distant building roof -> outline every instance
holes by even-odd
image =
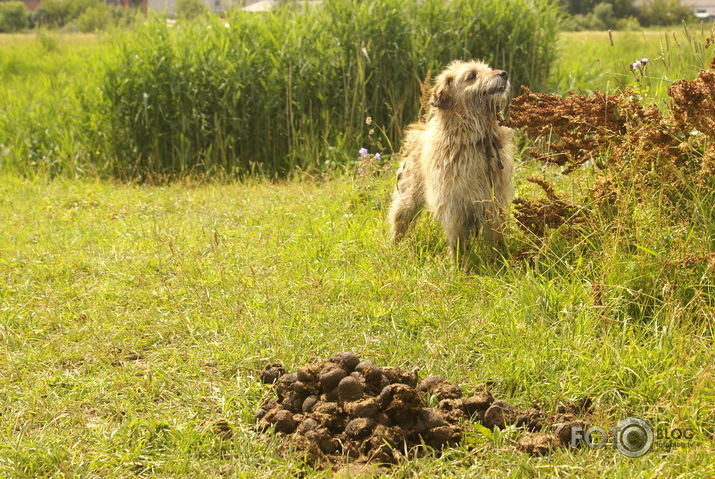
[[[259,0],[250,3],[246,2],[243,8],[244,11],[259,12],[268,11],[273,9],[277,4],[277,0]]]
[[[706,7],[715,8],[715,0],[681,0],[681,4],[690,6],[695,7]]]
[[[35,11],[40,5],[40,0],[24,0],[23,2],[26,9],[30,11]]]
[[[704,7],[715,8],[715,0],[680,0],[680,4],[697,8]],[[639,8],[652,2],[654,0],[634,0],[633,5]]]

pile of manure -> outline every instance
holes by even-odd
[[[557,446],[570,444],[571,426],[584,424],[575,417],[585,406],[561,405],[554,415],[548,418],[537,408],[522,409],[496,399],[487,390],[466,396],[457,384],[438,376],[429,376],[420,381],[416,370],[408,371],[395,367],[379,367],[368,361],[362,361],[355,353],[343,352],[330,357],[325,361],[305,366],[288,375],[280,364],[268,365],[258,373],[264,383],[274,385],[277,398],[267,399],[256,413],[257,430],[272,431],[284,437],[282,452],[297,451],[304,453],[313,465],[323,467],[349,461],[355,463],[393,464],[408,454],[422,454],[460,444],[464,427],[475,421],[490,429],[515,425],[533,432],[518,441],[517,449],[532,454],[545,454]],[[555,433],[538,433],[551,426]],[[429,402],[437,406],[428,407]]]

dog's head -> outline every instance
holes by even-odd
[[[501,70],[494,70],[485,63],[478,61],[454,61],[439,75],[433,88],[430,103],[434,107],[444,111],[458,108],[464,112],[484,113],[491,112],[496,113],[505,107],[508,99],[510,89],[509,76],[508,72]]]

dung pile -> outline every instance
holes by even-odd
[[[275,384],[277,399],[268,399],[256,413],[257,427],[263,432],[274,426],[275,432],[285,435],[283,450],[295,449],[305,452],[313,464],[323,465],[342,461],[347,455],[351,462],[395,463],[408,451],[415,453],[427,451],[424,445],[436,450],[460,443],[463,432],[462,425],[470,421],[478,421],[490,429],[516,424],[532,431],[542,430],[546,420],[538,409],[519,409],[503,401],[496,401],[487,390],[466,397],[458,385],[437,376],[430,376],[419,382],[417,372],[393,367],[379,367],[368,361],[361,361],[355,353],[344,352],[332,356],[326,361],[305,366],[290,374],[284,374],[283,368],[276,364],[267,366],[259,374],[264,383]],[[537,445],[526,451],[536,454],[544,453]],[[558,437],[549,435],[549,440],[556,444]],[[428,400],[437,406],[428,407]]]

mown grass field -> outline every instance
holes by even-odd
[[[690,429],[695,437],[674,442],[659,440],[643,458],[627,459],[612,449],[562,451],[537,459],[515,451],[519,431],[468,433],[463,445],[437,457],[426,457],[399,464],[392,473],[405,477],[712,477],[715,473],[715,355],[713,347],[713,268],[670,281],[673,255],[714,250],[715,220],[711,211],[698,206],[712,204],[712,191],[699,191],[679,222],[660,209],[657,197],[647,197],[635,217],[600,225],[574,245],[557,239],[531,261],[473,258],[473,268],[465,273],[452,267],[440,229],[424,218],[403,246],[390,246],[384,216],[392,185],[392,177],[364,177],[348,172],[274,182],[255,180],[217,184],[187,181],[161,186],[136,185],[82,178],[21,177],[3,172],[0,183],[0,477],[330,477],[330,471],[314,471],[299,458],[278,456],[278,440],[252,431],[253,413],[271,389],[261,384],[255,371],[270,362],[282,362],[289,370],[339,351],[354,351],[377,364],[420,368],[421,375],[440,374],[473,391],[488,386],[495,396],[521,406],[537,405],[551,412],[559,402],[592,397],[597,424],[610,427],[626,416],[643,417],[659,430]],[[647,33],[643,44],[635,44],[641,33],[615,34],[620,54],[612,54],[606,33],[564,34],[563,55],[552,78],[553,89],[602,89],[623,72],[620,64],[648,55],[657,63],[659,35]],[[53,60],[38,69],[58,67],[42,81],[63,81],[87,53],[102,41],[59,37],[55,47],[41,47]],[[29,66],[18,66],[15,75],[4,69],[3,102],[14,102],[13,89],[30,83]],[[22,52],[12,61],[12,48],[38,48],[28,37],[1,37],[3,65],[27,60]],[[542,172],[575,196],[589,179],[587,174],[561,179],[549,170]],[[530,190],[524,180],[540,168],[522,161],[515,177],[518,193]],[[508,235],[511,254],[526,240],[514,230]],[[214,430],[225,419],[235,433],[229,439]]]
[[[386,199],[382,192],[368,195],[349,179],[268,184],[144,187],[84,181],[41,182],[2,178],[2,340],[2,429],[0,471],[10,476],[271,476],[313,473],[298,461],[278,458],[276,442],[251,431],[252,413],[269,390],[258,381],[255,370],[274,360],[292,368],[342,350],[353,350],[377,363],[419,368],[425,374],[443,374],[472,390],[491,383],[494,394],[525,407],[535,403],[551,411],[559,401],[593,397],[601,424],[610,425],[628,415],[642,416],[660,427],[692,428],[696,437],[677,446],[659,447],[641,459],[622,458],[612,449],[558,453],[538,460],[512,450],[513,431],[491,437],[473,433],[464,445],[440,458],[425,458],[398,466],[404,475],[537,476],[541,475],[647,477],[655,475],[705,477],[712,471],[713,378],[712,311],[684,317],[677,303],[659,304],[652,320],[638,321],[623,314],[630,297],[626,287],[603,307],[594,307],[590,268],[599,268],[613,288],[640,257],[604,250],[601,257],[570,263],[484,265],[471,275],[453,271],[438,230],[425,221],[412,241],[397,249],[388,246],[382,209],[375,209],[372,201]],[[212,424],[226,418],[237,432],[231,440],[223,440],[212,431]]]

